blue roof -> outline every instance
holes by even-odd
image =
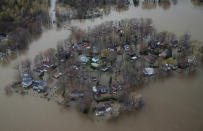
[[[23,78],[23,82],[25,83],[29,83],[33,80],[32,79],[29,75],[25,74]]]

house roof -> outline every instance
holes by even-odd
[[[89,58],[85,56],[81,56],[80,59],[81,62],[86,63],[89,61]]]
[[[47,84],[45,81],[41,80],[35,80],[37,81],[33,81],[33,89],[39,90],[43,90]]]
[[[91,46],[89,43],[85,43],[84,46],[85,47],[88,49],[92,47]]]
[[[98,48],[94,46],[92,51],[94,54],[98,54],[99,52]]]
[[[97,107],[97,111],[101,112],[99,111],[105,111],[106,110],[104,106],[100,107]]]
[[[93,86],[92,88],[93,92],[96,92],[94,93],[99,92],[105,92],[109,89],[105,86],[103,85],[99,85],[97,86]]]
[[[155,70],[152,68],[145,68],[143,72],[145,72],[143,73],[147,75],[151,75],[155,74]]]
[[[95,67],[99,67],[99,64],[95,63],[91,63],[92,66]]]
[[[32,83],[32,79],[28,74],[24,74],[22,84],[22,86],[26,88],[30,86]]]
[[[95,57],[92,58],[92,61],[96,63],[99,62],[100,59],[99,58],[95,56]]]
[[[43,65],[38,68],[38,69],[42,71],[45,71],[46,69],[47,68]]]
[[[29,83],[33,80],[32,79],[28,74],[24,74],[23,81],[25,83]]]

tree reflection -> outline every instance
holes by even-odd
[[[169,9],[171,6],[172,5],[176,5],[178,2],[178,0],[144,0],[142,3],[142,8],[145,9],[154,9],[158,7],[159,7],[165,10]]]
[[[117,12],[118,11],[128,10],[129,5],[129,1],[127,0],[93,0],[95,1],[89,0],[68,0],[70,1],[64,0],[59,0],[57,4],[56,13],[57,17],[59,21],[63,21],[69,19],[69,20],[74,19],[86,19],[99,17],[104,15],[109,15],[110,13],[111,8],[115,8]]]
[[[199,6],[203,6],[203,0],[191,0],[191,3],[196,6],[199,7]]]

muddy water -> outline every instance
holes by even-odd
[[[201,100],[203,99],[203,72],[202,68],[198,70],[196,74],[186,75],[180,75],[152,83],[139,91],[144,97],[146,102],[144,107],[138,112],[122,115],[118,120],[111,122],[94,122],[85,117],[85,116],[70,109],[66,109],[54,103],[48,102],[42,99],[34,97],[22,96],[17,95],[7,96],[4,93],[4,86],[14,79],[14,68],[17,63],[26,58],[33,59],[37,53],[51,47],[56,47],[57,41],[64,40],[69,34],[69,32],[65,30],[57,30],[54,28],[50,30],[44,31],[40,39],[33,42],[32,43],[24,54],[20,54],[17,59],[6,66],[0,66],[0,131],[34,131],[38,130],[49,131],[54,131],[58,130],[62,131],[69,130],[74,131],[83,130],[114,131],[112,130],[121,131],[126,130],[133,131],[137,130],[142,131],[202,131],[203,129],[203,105]],[[137,7],[132,6],[126,11],[120,12],[112,11],[110,15],[102,18],[98,18],[94,20],[89,20],[81,22],[79,21],[73,21],[72,24],[84,28],[102,23],[102,22],[112,20],[117,20],[129,18],[141,18],[139,17],[147,18],[145,17],[152,18],[156,27],[160,30],[167,30],[179,34],[182,32],[191,32],[193,38],[198,40],[203,41],[202,30],[203,32],[203,7],[194,5],[188,0],[179,0],[176,5],[171,5],[169,9],[164,9],[158,6],[152,9],[143,9],[141,5]]]
[[[163,8],[164,5],[161,6],[157,5],[155,7],[151,8],[151,4],[144,4],[141,2],[139,6],[130,6],[128,10],[126,11],[116,12],[118,11],[112,10],[113,11],[109,15],[102,18],[97,18],[93,20],[82,20],[84,21],[78,20],[72,21],[71,24],[83,28],[92,27],[93,25],[97,25],[102,23],[106,21],[110,21],[134,18],[151,18],[153,21],[154,25],[158,31],[164,31],[166,30],[170,32],[174,32],[178,35],[180,35],[187,32],[191,33],[193,38],[199,40],[203,41],[202,33],[203,27],[203,6],[197,6],[191,3],[190,0],[177,0],[177,1],[176,5],[172,4],[167,8]]]

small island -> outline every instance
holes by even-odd
[[[74,27],[69,27],[72,33],[69,38],[64,41],[59,42],[56,49],[51,48],[46,51],[39,54],[35,57],[34,61],[26,60],[21,62],[16,68],[16,80],[10,85],[5,88],[7,93],[15,92],[26,95],[34,95],[45,98],[49,101],[53,101],[65,106],[73,107],[80,111],[97,120],[107,120],[116,119],[121,113],[131,111],[139,110],[144,104],[144,99],[141,94],[137,93],[136,90],[146,84],[153,80],[161,79],[170,75],[174,75],[178,73],[188,73],[194,71],[201,62],[203,57],[203,49],[197,41],[193,41],[188,33],[178,37],[175,34],[167,32],[157,32],[152,23],[152,19],[130,19],[126,20],[106,22],[91,29],[84,30]]]

